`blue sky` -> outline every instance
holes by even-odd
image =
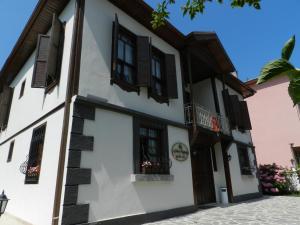
[[[180,7],[184,2],[184,0],[177,0],[176,6],[171,7],[171,13],[170,20],[182,33],[187,34],[192,31],[215,31],[219,36],[226,50],[238,71],[240,79],[245,80],[255,78],[264,64],[269,61],[280,57],[281,48],[287,39],[294,34],[300,39],[300,0],[262,0],[262,10],[258,11],[248,7],[241,9],[232,9],[226,0],[227,4],[221,5],[214,3],[208,4],[204,15],[200,15],[191,22],[188,17],[183,18]],[[0,7],[1,11],[0,18],[0,26],[1,30],[0,41],[0,66],[1,68],[12,49],[31,14],[38,0],[1,0]],[[300,45],[297,44],[291,60],[296,66],[300,64]],[[155,7],[160,0],[146,0],[147,3]]]

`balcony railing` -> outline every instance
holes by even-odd
[[[217,133],[222,133],[228,135],[230,135],[230,130],[229,121],[227,117],[226,116],[222,116],[214,112],[212,112],[197,104],[186,104],[185,109],[186,125],[190,125],[194,123],[194,122],[199,126]]]

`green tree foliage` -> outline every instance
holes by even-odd
[[[290,61],[289,63],[289,60],[293,52],[296,41],[296,39],[294,35],[293,37],[286,42],[282,50],[281,59],[278,59],[270,62],[265,65],[262,69],[258,79],[257,84],[261,84],[266,82],[276,77],[281,76],[288,76],[290,81],[289,87],[288,90],[290,96],[294,104],[294,105],[299,104],[300,104],[300,70],[294,67]]]
[[[189,15],[191,19],[194,19],[196,15],[200,13],[204,13],[205,7],[205,5],[209,2],[216,2],[222,5],[223,1],[224,0],[186,0],[186,2],[181,8],[183,12],[183,15]],[[175,4],[176,0],[161,0],[163,1],[159,4],[157,8],[153,13],[152,18],[153,16],[152,25],[154,29],[156,29],[161,26],[165,25],[166,19],[170,18],[169,17],[170,12],[168,10],[168,6],[174,4]],[[247,5],[256,9],[260,9],[260,4],[261,0],[230,0],[232,8],[239,8],[243,7]]]

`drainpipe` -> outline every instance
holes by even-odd
[[[85,0],[76,0],[74,25],[73,30],[72,42],[71,53],[68,76],[66,96],[65,99],[65,107],[64,112],[62,133],[61,140],[58,165],[57,173],[55,194],[54,201],[53,215],[52,220],[52,225],[58,225],[60,213],[61,196],[63,188],[63,183],[65,163],[67,145],[69,129],[70,111],[71,104],[72,98],[76,94],[76,87],[74,88],[76,84],[78,78],[79,70],[80,58],[81,50],[82,30],[84,13],[84,8]]]

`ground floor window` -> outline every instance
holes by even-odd
[[[46,128],[46,124],[44,124],[34,129],[33,131],[31,143],[28,160],[25,182],[27,184],[36,184],[38,183],[41,169],[41,165],[43,152],[44,140]]]
[[[244,145],[238,145],[237,147],[239,159],[241,172],[242,175],[252,175],[252,170],[250,161],[249,157],[248,146]]]
[[[295,161],[296,165],[300,165],[300,147],[294,147],[293,150],[294,155],[295,159]]]
[[[160,124],[154,121],[144,120],[139,119],[135,118],[134,121],[134,156],[135,174],[169,174],[169,163],[168,144],[167,129],[166,125]]]

